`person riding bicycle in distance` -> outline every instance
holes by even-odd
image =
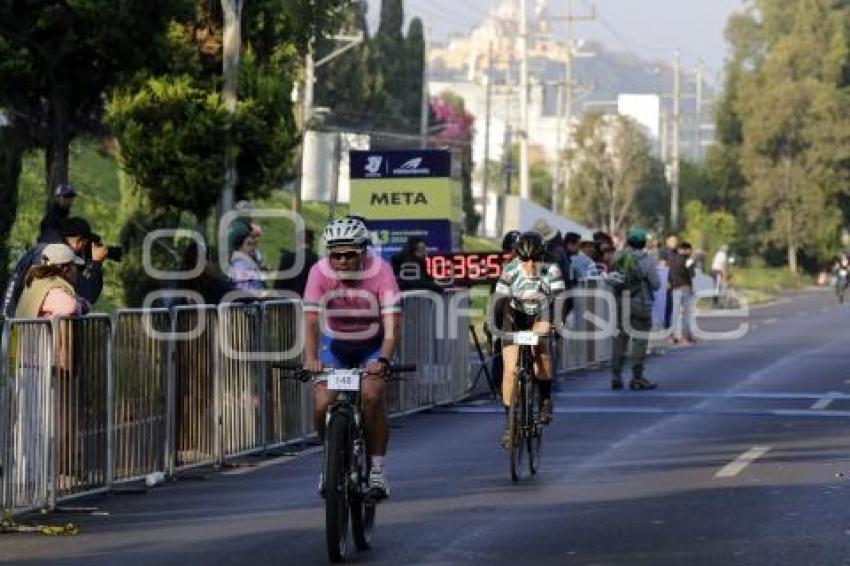
[[[361,403],[367,431],[371,463],[369,486],[374,498],[380,499],[390,495],[385,470],[385,460],[389,431],[385,398],[386,380],[391,360],[395,352],[400,330],[400,292],[391,268],[385,261],[367,252],[368,230],[361,220],[348,217],[330,223],[323,232],[328,255],[315,264],[309,272],[303,299],[305,317],[304,368],[311,372],[319,372],[324,368],[365,368],[367,374],[361,383]],[[314,385],[314,423],[320,439],[324,440],[326,411],[336,395],[327,390],[326,383],[317,381]]]
[[[534,374],[541,398],[540,419],[543,424],[551,423],[553,410],[551,396],[552,364],[548,336],[553,318],[553,295],[566,290],[563,274],[557,264],[543,261],[544,248],[541,236],[535,232],[525,232],[517,240],[514,249],[516,257],[505,265],[497,283],[495,311],[503,310],[503,331],[513,333],[523,331],[532,331],[542,336],[534,350]],[[506,341],[502,350],[503,363],[502,400],[507,413],[511,405],[516,377],[519,346]],[[510,439],[509,426],[506,420],[502,441],[505,446]]]

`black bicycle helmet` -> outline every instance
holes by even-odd
[[[506,253],[513,252],[515,245],[522,233],[518,230],[511,230],[504,235],[502,242],[502,251]]]
[[[522,261],[539,261],[542,257],[544,249],[542,237],[537,232],[529,231],[521,234],[516,243],[514,248],[517,255]]]

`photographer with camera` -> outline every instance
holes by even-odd
[[[50,241],[41,241],[19,260],[9,278],[6,289],[3,295],[2,314],[3,318],[12,318],[24,287],[24,278],[31,267],[39,264],[46,246],[50,244],[67,244],[80,257],[85,261],[85,265],[81,266],[76,282],[74,286],[81,314],[86,314],[97,301],[103,289],[103,262],[108,259],[119,262],[123,256],[121,248],[104,246],[99,235],[93,233],[89,224],[84,218],[72,217],[61,221],[55,235],[50,236]]]

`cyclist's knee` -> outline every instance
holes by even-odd
[[[361,396],[361,400],[365,411],[370,412],[380,411],[383,409],[384,401],[384,388],[380,386],[374,385],[373,386],[365,385],[362,390]]]

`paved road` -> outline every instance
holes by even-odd
[[[390,459],[393,499],[381,507],[376,547],[355,560],[364,564],[559,564],[582,565],[850,565],[850,308],[838,308],[827,294],[808,294],[752,312],[750,333],[743,339],[672,351],[651,361],[649,374],[663,385],[659,393],[610,392],[604,371],[569,375],[558,392],[556,420],[547,433],[542,474],[516,486],[509,481],[506,456],[497,445],[501,415],[491,402],[476,402],[395,421]],[[286,463],[213,475],[208,480],[176,482],[143,495],[112,496],[97,503],[109,515],[47,517],[42,521],[77,521],[83,529],[78,537],[48,538],[28,535],[0,538],[0,560],[20,564],[274,564],[324,564],[323,509],[315,492],[319,455],[309,452]]]

